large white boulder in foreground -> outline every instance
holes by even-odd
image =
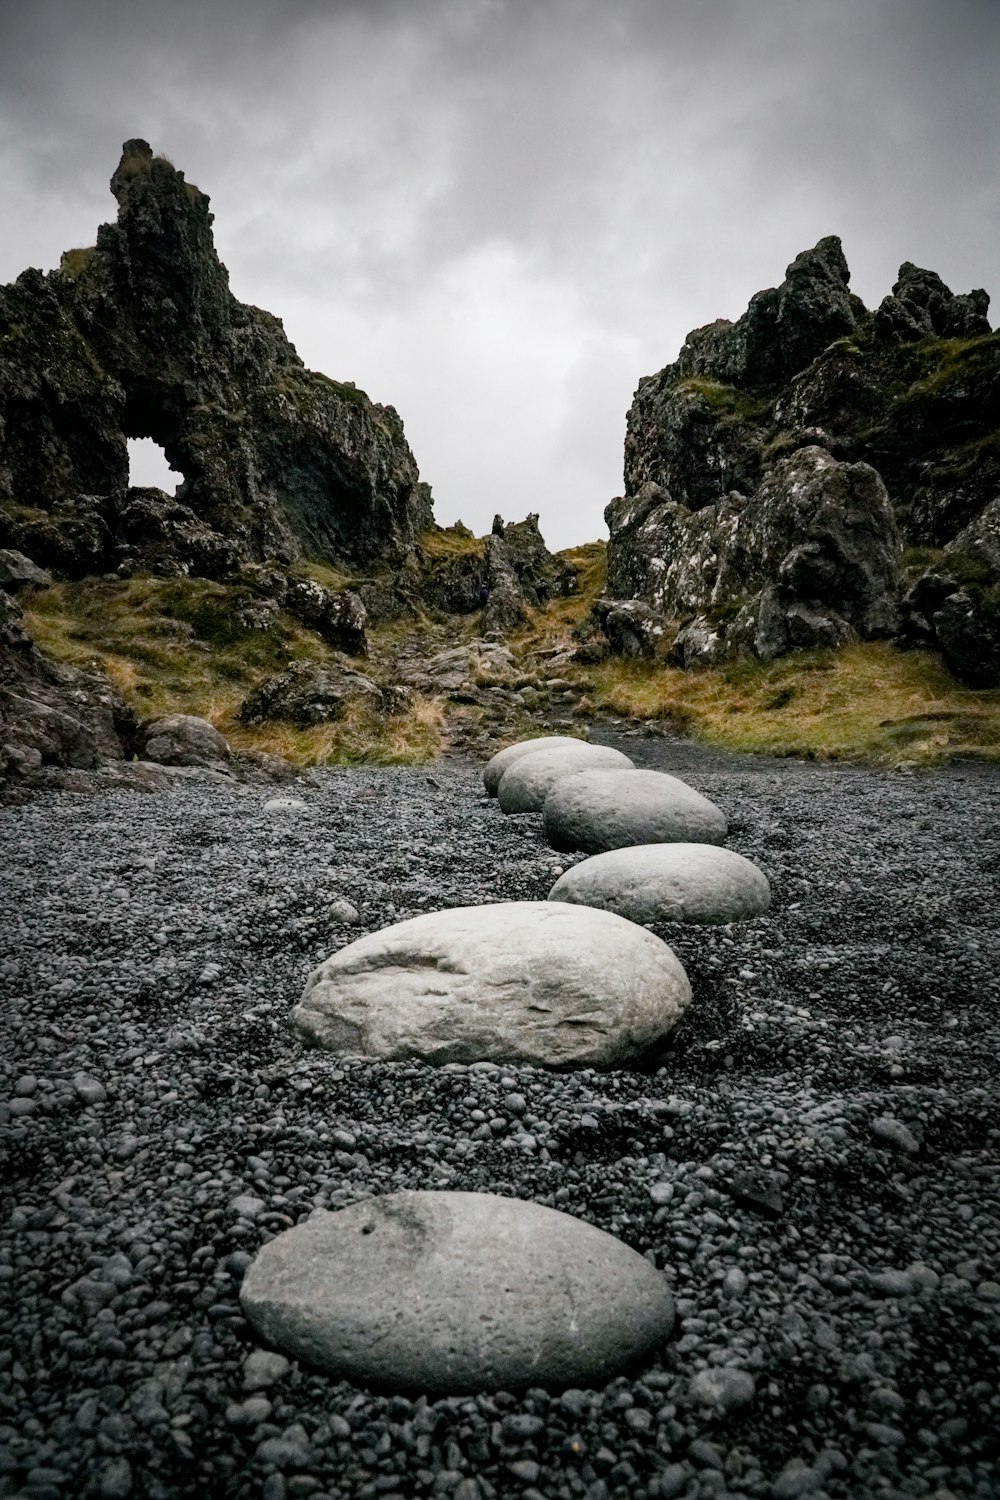
[[[670,948],[656,936],[614,914],[543,900],[459,908],[421,915],[353,942],[327,959],[311,976],[290,1020],[306,1041],[334,1051],[383,1059],[416,1059],[430,1063],[523,1062],[552,1068],[625,1066],[655,1048],[671,1030],[691,999],[686,973]]]
[[[493,797],[497,795],[500,781],[508,768],[526,755],[534,754],[541,750],[546,750],[563,746],[578,746],[589,743],[577,737],[550,735],[519,741],[497,752],[490,760],[484,769],[483,776],[484,785],[488,796]]]
[[[580,767],[580,774],[554,782],[543,803],[544,833],[552,848],[563,851],[582,851],[593,854],[628,846],[662,842],[723,843],[727,833],[727,819],[717,806],[678,778],[653,770],[621,770]]]
[[[242,1310],[264,1343],[356,1384],[445,1394],[543,1386],[598,1385],[669,1337],[675,1315],[667,1281],[646,1259],[617,1239],[570,1215],[525,1201],[468,1192],[404,1191],[363,1201],[337,1212],[321,1211],[264,1245],[247,1271],[240,1292]]]
[[[636,923],[680,922],[702,924],[721,924],[756,917],[769,909],[771,896],[768,879],[754,863],[735,852],[709,844],[663,843],[628,847],[596,855],[567,870],[552,887],[548,899],[609,910]]]
[[[559,746],[524,756],[506,769],[499,783],[497,795],[500,808],[505,814],[541,811],[548,793],[560,778],[585,770],[612,769],[622,772],[633,770],[633,762],[621,752],[609,747],[592,745],[579,741],[574,744]]]

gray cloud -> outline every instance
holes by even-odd
[[[996,284],[999,193],[994,164],[1000,109],[993,77],[1000,39],[1000,5],[986,0],[644,0],[355,0],[229,0],[172,4],[9,0],[0,12],[0,187],[8,212],[0,255],[0,280],[33,263],[51,267],[68,245],[87,243],[114,207],[105,188],[124,138],[142,134],[212,196],[218,245],[237,295],[278,313],[309,364],[358,383],[400,409],[424,475],[434,485],[440,517],[486,527],[497,508],[508,517],[539,509],[546,535],[559,546],[600,534],[602,507],[619,486],[625,411],[638,378],[674,358],[687,330],[716,316],[737,316],[755,289],[779,281],[790,258],[825,233],[841,233],[860,295],[877,302],[904,258],[933,266],[956,288]]]

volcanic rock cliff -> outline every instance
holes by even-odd
[[[54,274],[29,270],[0,292],[0,542],[74,577],[163,559],[206,576],[223,577],[242,564],[271,558],[284,563],[300,555],[357,561],[401,555],[431,519],[430,503],[394,408],[374,404],[355,387],[306,370],[275,316],[236,300],[214,248],[208,198],[143,140],[128,141],[110,184],[119,206],[117,222],[101,226],[93,249],[69,251]],[[176,496],[128,490],[127,437],[152,437],[184,478]]]
[[[627,421],[624,497],[609,504],[608,596],[681,623],[672,658],[687,666],[749,652],[766,659],[798,646],[834,646],[858,637],[895,636],[905,643],[938,645],[954,671],[974,686],[1000,683],[1000,334],[991,333],[984,290],[955,296],[935,273],[905,263],[892,292],[872,314],[849,289],[849,272],[839,239],[830,236],[793,260],[780,287],[759,292],[737,323],[722,320],[690,332],[677,361],[639,384]],[[648,623],[629,638],[652,649],[657,634]],[[610,601],[603,601],[597,618],[607,619]]]

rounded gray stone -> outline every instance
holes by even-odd
[[[557,1067],[609,1067],[625,1065],[650,1052],[666,1037],[691,1000],[690,986],[680,962],[663,940],[615,914],[548,901],[499,903],[427,913],[359,939],[336,952],[312,973],[290,1020],[305,1040],[329,1050],[384,1059],[418,1059],[429,1063],[518,1062]]]
[[[526,755],[533,754],[539,751],[568,745],[577,746],[589,743],[576,737],[552,735],[519,741],[497,752],[489,761],[483,771],[483,781],[488,796],[496,797],[500,781],[508,768]]]
[[[693,1400],[723,1416],[727,1416],[747,1405],[754,1399],[756,1390],[754,1378],[746,1371],[733,1367],[711,1367],[697,1373],[691,1381],[690,1394]]]
[[[506,769],[499,783],[497,797],[501,810],[506,814],[541,811],[549,791],[562,778],[587,770],[612,769],[620,774],[634,771],[633,762],[621,752],[611,748],[578,742],[548,749],[524,756]]]
[[[768,910],[771,898],[768,880],[759,868],[740,854],[711,844],[661,843],[621,848],[593,856],[570,868],[554,883],[547,899],[609,910],[638,924],[672,922],[716,924],[749,919]]]
[[[717,806],[678,778],[653,770],[624,771],[604,767],[582,768],[579,774],[553,784],[543,803],[544,833],[551,846],[564,852],[580,850],[592,854],[630,846],[671,842],[721,844],[727,835],[727,819]]]
[[[642,1356],[668,1336],[675,1316],[666,1278],[643,1257],[617,1239],[572,1216],[532,1203],[489,1194],[439,1191],[405,1191],[369,1199],[336,1212],[321,1211],[264,1245],[245,1275],[239,1294],[243,1310],[262,1342],[356,1384],[444,1393],[598,1383]]]

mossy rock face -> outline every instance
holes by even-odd
[[[201,525],[225,540],[234,552],[233,566],[270,557],[290,562],[303,553],[330,560],[397,562],[431,521],[430,502],[394,408],[375,405],[357,386],[306,370],[275,316],[236,301],[214,247],[208,198],[143,140],[127,141],[111,186],[118,203],[117,222],[100,226],[94,247],[68,251],[52,276],[28,271],[0,293],[0,503],[39,509],[48,516],[48,533],[18,535],[13,520],[5,521],[10,546],[44,545],[47,560],[76,576],[117,567],[125,540],[116,529],[128,488],[127,438],[150,437],[163,447],[168,461],[184,478],[176,498]],[[74,539],[74,511],[98,507],[111,532],[98,552]]]
[[[1000,334],[990,332],[985,292],[954,295],[935,274],[905,263],[890,296],[873,315],[849,290],[849,272],[838,240],[829,238],[794,260],[780,286],[757,294],[738,322],[717,321],[690,333],[676,362],[639,383],[627,420],[624,496],[608,505],[608,595],[639,600],[683,623],[674,646],[702,664],[706,654],[752,650],[766,656],[806,642],[894,634],[901,594],[941,550],[965,552],[970,560],[948,564],[955,584],[966,588],[984,642],[992,616],[990,568],[1000,571],[1000,526],[988,527],[988,537],[971,536],[1000,492]],[[875,511],[852,501],[853,481],[821,506],[778,505],[785,517],[777,526],[774,502],[789,466],[808,467],[812,453],[844,472],[873,471],[884,487],[877,532],[859,543]],[[846,538],[853,529],[877,588],[859,587],[860,574],[847,555],[859,549]],[[905,573],[899,567],[897,536],[912,549]],[[928,623],[922,642],[934,638]]]

